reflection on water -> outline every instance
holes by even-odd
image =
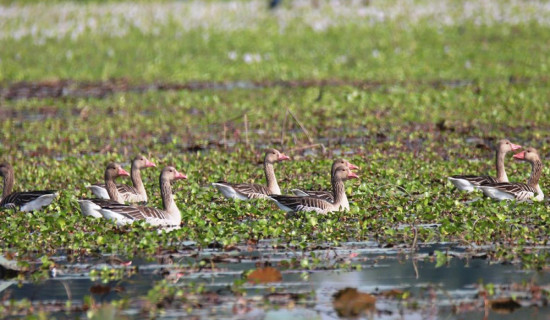
[[[159,258],[154,262],[138,259],[133,260],[133,266],[139,266],[136,274],[106,283],[111,286],[122,289],[92,295],[97,302],[106,302],[123,298],[134,298],[146,295],[156,282],[168,276],[175,286],[185,286],[191,283],[203,284],[207,290],[227,297],[219,306],[190,312],[201,316],[234,318],[237,301],[230,289],[236,280],[242,279],[242,272],[256,267],[267,262],[282,271],[283,279],[281,283],[259,285],[245,284],[246,298],[262,301],[265,294],[272,292],[271,287],[277,292],[313,294],[306,303],[289,308],[272,305],[251,308],[237,318],[260,319],[332,319],[337,317],[332,305],[332,295],[339,290],[348,287],[354,287],[361,291],[377,295],[390,289],[398,289],[410,293],[410,298],[404,302],[398,299],[385,299],[379,295],[373,319],[483,319],[485,314],[478,284],[496,284],[496,296],[517,297],[523,307],[510,314],[490,312],[488,319],[550,319],[550,310],[547,306],[533,307],[529,305],[529,293],[510,286],[514,284],[529,283],[547,287],[550,281],[549,272],[523,271],[517,266],[509,264],[496,264],[484,259],[452,258],[437,268],[433,250],[447,251],[460,256],[464,250],[451,244],[421,246],[413,259],[407,251],[397,248],[384,249],[372,242],[349,243],[337,248],[322,248],[307,252],[274,249],[270,242],[263,242],[253,251],[245,246],[239,247],[239,251],[224,252],[215,250],[188,251],[171,254],[169,258]],[[10,280],[0,281],[0,289],[12,299],[27,298],[34,302],[63,302],[70,300],[75,304],[81,304],[85,296],[90,295],[90,287],[101,282],[90,280],[90,270],[106,267],[89,260],[87,264],[71,265],[59,257],[59,271],[57,277],[37,283],[25,282],[20,285]],[[189,314],[187,310],[170,310],[165,316],[169,315],[177,317]],[[208,268],[195,268],[199,261],[211,261]],[[310,268],[300,268],[300,261],[308,259]],[[285,268],[289,261],[299,262],[292,268]],[[139,310],[128,310],[128,315],[137,315]],[[312,254],[319,260],[314,264]]]

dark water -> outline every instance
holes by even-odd
[[[204,250],[199,252],[194,250],[184,251],[150,261],[134,259],[131,267],[89,261],[78,264],[68,264],[63,257],[58,257],[59,268],[55,277],[37,283],[25,282],[19,285],[15,281],[5,280],[0,282],[1,295],[8,294],[11,299],[29,298],[35,304],[64,302],[70,299],[74,305],[81,305],[85,296],[92,295],[96,302],[107,302],[125,297],[130,298],[144,297],[156,282],[166,277],[173,286],[186,286],[190,283],[203,285],[206,291],[217,293],[220,298],[218,302],[207,307],[194,310],[180,310],[169,308],[160,318],[177,318],[192,315],[209,318],[248,319],[338,319],[332,304],[334,293],[346,287],[352,287],[366,293],[377,294],[392,289],[402,290],[410,293],[410,298],[403,300],[378,296],[375,310],[364,317],[375,319],[485,319],[524,319],[550,319],[550,308],[544,305],[545,299],[535,301],[530,295],[529,290],[517,285],[530,283],[548,288],[550,277],[549,272],[523,271],[517,265],[492,263],[485,259],[468,258],[465,249],[451,244],[424,245],[414,254],[403,248],[380,248],[375,242],[348,243],[336,248],[318,248],[308,252],[274,249],[271,242],[262,242],[252,249],[244,245],[233,251]],[[244,297],[237,297],[229,290],[235,280],[242,279],[242,273],[268,263],[282,271],[283,282],[257,285],[244,284],[243,288],[246,293]],[[124,289],[102,294],[92,294],[89,288],[102,282],[98,279],[90,279],[90,269],[101,270],[105,268],[129,269],[136,266],[139,270],[135,274],[116,280],[104,281],[105,285]],[[479,296],[479,283],[495,285],[495,297],[516,297],[522,307],[515,310],[496,311],[483,308],[483,301]],[[297,304],[289,305],[286,300],[279,304],[277,300],[269,300],[270,304],[263,303],[272,292],[283,293],[302,293],[306,298]],[[451,257],[439,267],[433,250],[447,251]],[[124,314],[132,319],[141,317],[139,305],[133,304]],[[235,307],[244,299],[250,302],[250,308],[236,312]],[[299,266],[303,259],[309,260],[309,267]],[[293,268],[283,268],[293,260],[297,261]],[[206,261],[202,270],[197,269],[200,260]],[[62,313],[63,318],[78,316],[74,313],[68,314]],[[312,254],[320,260],[316,265],[312,260]]]

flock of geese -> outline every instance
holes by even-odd
[[[160,191],[163,204],[162,209],[141,205],[149,200],[139,170],[157,166],[143,156],[139,155],[132,160],[130,174],[117,163],[108,163],[104,173],[104,182],[91,185],[87,188],[97,197],[77,200],[84,215],[113,220],[118,225],[130,224],[137,220],[144,220],[154,226],[175,227],[181,225],[181,215],[172,195],[172,181],[188,178],[171,166],[163,167],[159,179]],[[267,149],[264,160],[264,169],[267,185],[221,182],[211,184],[227,198],[245,200],[265,198],[274,201],[279,208],[287,212],[313,212],[321,214],[342,210],[349,210],[349,202],[346,195],[344,181],[359,177],[354,172],[358,167],[343,159],[338,159],[333,162],[331,169],[331,177],[332,191],[319,191],[292,189],[293,195],[282,195],[274,171],[274,164],[291,158],[275,149]],[[499,140],[496,149],[496,179],[490,176],[456,175],[448,178],[450,182],[460,190],[469,192],[480,189],[486,196],[500,200],[514,200],[523,201],[532,199],[540,202],[545,198],[538,182],[542,173],[542,163],[536,148],[527,148],[512,157],[518,160],[529,162],[533,168],[527,184],[509,182],[504,166],[504,160],[507,153],[523,148],[506,140]],[[0,174],[3,178],[3,191],[0,203],[0,208],[9,208],[24,211],[34,211],[50,204],[58,194],[55,190],[12,192],[14,184],[14,170],[10,164],[4,163],[0,165]],[[116,184],[115,179],[122,176],[130,176],[133,185]]]
[[[539,185],[539,180],[541,176],[543,167],[542,162],[537,150],[535,148],[529,147],[518,153],[513,155],[514,159],[530,163],[532,168],[531,174],[526,184],[509,182],[504,165],[504,160],[508,152],[515,151],[524,147],[512,143],[508,140],[504,139],[497,141],[495,161],[497,176],[496,178],[490,176],[458,175],[448,177],[449,181],[460,190],[470,192],[479,189],[488,197],[499,200],[515,200],[522,201],[529,200],[542,201],[545,195]]]

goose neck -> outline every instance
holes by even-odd
[[[3,190],[1,199],[5,198],[7,196],[12,192],[14,184],[14,174],[13,169],[9,169],[6,173],[3,178]]]
[[[497,149],[495,158],[497,175],[497,181],[500,182],[507,182],[509,181],[505,170],[504,163],[506,152],[504,152],[499,149]]]
[[[272,163],[265,161],[264,162],[264,170],[266,178],[267,184],[270,194],[281,194],[280,188],[277,181],[274,171],[274,167]]]

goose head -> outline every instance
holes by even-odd
[[[337,167],[338,166],[346,166],[351,170],[355,170],[359,169],[359,167],[355,165],[344,159],[336,159],[333,163],[332,167],[333,169]]]
[[[537,150],[534,148],[531,147],[527,148],[523,151],[514,155],[513,158],[518,159],[516,160],[531,162],[540,161],[540,157]]]
[[[269,149],[267,150],[266,151],[265,159],[264,161],[268,163],[272,164],[279,161],[290,160],[290,157],[289,157],[283,153],[282,153],[275,149]]]
[[[132,165],[133,163],[133,167],[140,169],[151,167],[156,167],[156,165],[152,162],[142,155],[137,155],[133,160]]]
[[[511,143],[510,141],[506,139],[501,139],[503,140],[499,140],[497,144],[498,151],[499,151],[505,154],[505,153],[518,150],[522,148],[522,146]]]
[[[163,169],[161,173],[161,179],[170,181],[183,179],[187,179],[187,176],[179,172],[172,166],[168,166],[164,168]]]
[[[114,179],[121,176],[129,176],[129,173],[122,168],[119,163],[109,163],[106,168],[105,173],[105,178],[108,179]]]
[[[359,176],[353,172],[351,170],[348,166],[342,165],[335,168],[334,176],[338,179],[343,181],[356,178],[359,178]]]

